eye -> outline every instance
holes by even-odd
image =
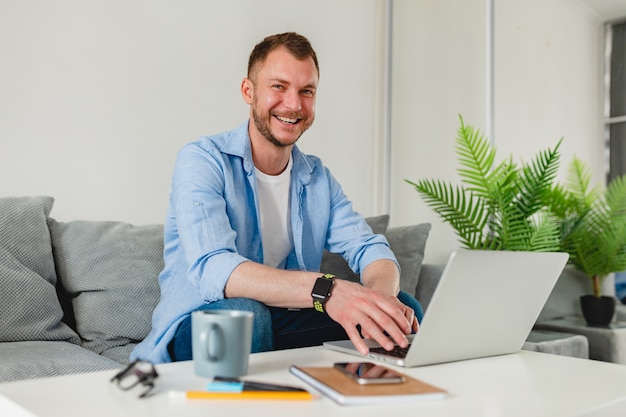
[[[284,86],[280,84],[274,84],[270,87],[275,90],[280,91],[284,90]]]
[[[308,97],[313,97],[315,95],[315,91],[310,89],[305,89],[301,91],[302,94]]]

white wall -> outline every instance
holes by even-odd
[[[238,91],[251,47],[266,34],[296,29],[310,38],[320,57],[321,78],[315,126],[299,142],[304,151],[320,155],[338,178],[363,215],[378,215],[384,205],[381,184],[383,116],[385,0],[236,0],[232,1],[198,0],[174,1],[160,0],[2,0],[0,10],[0,195],[48,194],[57,197],[53,216],[64,221],[78,218],[122,220],[138,224],[163,222],[173,160],[179,147],[199,136],[233,128],[248,116]],[[487,0],[393,0],[393,36],[391,168],[391,225],[433,222],[425,260],[442,261],[457,244],[453,232],[434,215],[403,179],[438,178],[456,180],[454,145],[459,116],[485,132],[487,128],[486,30]],[[603,166],[601,126],[601,23],[626,8],[622,0],[495,0],[495,140],[502,157],[511,153],[524,159],[564,137],[563,162],[578,154],[591,164],[597,181],[601,181]]]
[[[564,138],[561,148],[561,175],[565,174],[566,168],[574,154],[584,159],[593,170],[595,182],[604,182],[604,149],[602,119],[602,84],[603,44],[602,21],[581,2],[567,0],[535,1],[496,0],[496,16],[495,122],[495,140],[499,150],[503,155],[514,154],[527,161],[540,150],[555,146],[559,139]]]
[[[602,121],[602,23],[606,16],[607,2],[602,3],[603,14],[596,11],[593,0],[580,1],[564,0],[494,0],[494,139],[500,161],[511,154],[518,161],[527,161],[540,150],[552,147],[563,137],[561,177],[574,154],[583,158],[592,168],[595,182],[602,183],[604,171]],[[458,165],[454,151],[458,113],[462,114],[466,122],[487,133],[486,53],[487,49],[486,20],[488,1],[478,0],[465,1],[443,0],[437,2],[404,0],[395,2],[400,10],[395,16],[395,31],[409,36],[396,35],[394,70],[393,147],[394,151],[393,170],[392,222],[400,225],[430,220],[433,224],[427,247],[426,261],[441,262],[458,245],[452,229],[441,222],[402,179],[438,178],[456,182]]]
[[[57,198],[52,215],[59,220],[84,219],[122,220],[140,224],[164,221],[172,165],[178,148],[200,136],[234,128],[248,117],[248,109],[239,95],[240,82],[245,75],[248,55],[255,43],[268,34],[294,30],[308,36],[318,53],[321,70],[316,122],[299,143],[304,150],[322,156],[364,215],[375,214],[378,142],[380,138],[381,55],[383,42],[384,2],[377,0],[317,0],[313,8],[308,0],[238,0],[232,1],[198,0],[173,1],[161,0],[2,0],[0,8],[0,196],[46,194]]]
[[[439,178],[457,181],[454,148],[460,113],[467,123],[482,125],[486,117],[486,4],[484,0],[439,0],[435,2],[428,0],[400,0],[394,2],[392,134],[392,183],[391,224],[398,225],[432,222],[433,226],[427,244],[427,260],[442,260],[457,245],[455,236],[450,227],[441,223],[436,214],[424,204],[417,192],[404,179],[416,181],[422,178]]]

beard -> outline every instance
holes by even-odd
[[[311,126],[312,122],[308,122],[308,119],[300,117],[301,115],[294,116],[290,115],[286,117],[300,118],[302,120],[298,123],[303,123],[304,128],[296,138],[296,139],[289,143],[284,143],[279,141],[272,132],[270,124],[270,118],[274,116],[268,114],[263,116],[257,112],[256,97],[253,99],[252,112],[253,120],[256,127],[263,137],[276,147],[287,147],[295,144],[302,134]]]

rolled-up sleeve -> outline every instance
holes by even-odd
[[[399,268],[398,263],[384,236],[373,234],[371,229],[363,217],[354,211],[352,203],[344,193],[340,185],[327,169],[326,173],[330,194],[330,221],[325,249],[339,254],[344,257],[353,271],[360,274],[370,263],[380,259],[388,259],[394,261]]]
[[[240,182],[238,186],[240,190],[245,189],[247,182],[244,175],[235,175],[234,180],[231,172],[224,172],[229,168],[214,155],[219,153],[208,152],[197,142],[184,148],[179,152],[173,176],[170,206],[176,217],[176,229],[172,238],[178,240],[179,249],[177,257],[183,255],[187,266],[186,277],[198,291],[202,299],[207,302],[224,298],[224,287],[233,270],[248,258],[240,254],[236,246],[237,233],[232,228],[227,211],[226,195],[228,183]],[[243,211],[242,202],[236,203],[229,210]],[[224,181],[227,175],[230,181]]]

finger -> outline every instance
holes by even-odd
[[[406,330],[405,334],[409,334],[413,332],[415,328],[415,325],[417,322],[414,310],[412,308],[405,306],[406,310],[405,312],[405,316],[407,321]]]
[[[415,333],[418,331],[419,327],[419,322],[417,318],[412,309],[409,309],[410,313],[410,314],[407,315],[409,324],[409,332],[406,334]]]
[[[396,326],[405,334],[411,334],[413,327],[413,323],[414,311],[409,307],[403,304],[395,297],[388,297],[378,301],[378,306],[394,321]],[[389,329],[385,326],[385,330],[389,331]]]
[[[344,328],[349,338],[352,342],[359,353],[365,355],[369,352],[369,348],[361,337],[359,333],[355,327],[348,328]]]
[[[381,339],[375,338],[385,349],[389,351],[393,349],[396,344],[401,347],[406,348],[409,344],[406,334],[396,327],[395,329],[386,331],[386,335],[384,332],[380,337],[384,339],[381,343]]]
[[[406,306],[405,316],[407,321],[405,329],[405,334],[409,334],[412,333],[414,325],[415,320],[415,316],[414,312],[411,308],[407,307]]]
[[[414,316],[413,319],[412,323],[412,327],[413,333],[417,333],[419,329],[419,323],[416,316]]]
[[[368,316],[360,318],[361,328],[362,334],[367,335],[366,337],[374,340],[384,348],[387,350],[392,350],[395,344],[405,347],[408,346],[408,341],[402,330],[398,328],[394,320],[391,318],[381,310],[370,310]]]
[[[395,331],[396,333],[395,337],[391,335],[388,336],[379,325],[380,321],[368,317],[368,318],[361,320],[361,326],[369,337],[374,340],[386,350],[391,351],[394,347],[395,343],[405,346],[408,345],[408,341],[402,332],[400,332],[396,327]],[[387,318],[390,323],[394,322]],[[389,336],[393,337],[391,340]],[[404,337],[404,343],[402,340]]]
[[[376,341],[388,350],[394,349],[390,344],[389,337],[397,344],[403,347],[408,346],[408,340],[405,334],[410,334],[412,329],[412,324],[404,315],[407,308],[403,304],[403,309],[392,308],[387,305],[381,305],[379,309],[372,309],[369,313],[375,327],[362,325]]]

